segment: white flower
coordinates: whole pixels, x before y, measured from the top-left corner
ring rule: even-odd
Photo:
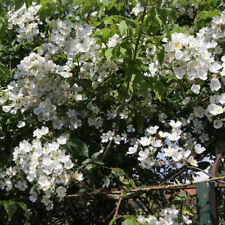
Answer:
[[[56,191],[57,195],[60,197],[65,197],[66,195],[66,188],[62,186],[61,186],[57,188]]]
[[[134,145],[133,147],[129,147],[128,150],[127,154],[133,154],[137,152],[138,146],[139,145]]]
[[[164,156],[170,156],[168,157],[172,156],[175,150],[173,147],[167,147],[169,148],[164,148]]]
[[[112,37],[110,39],[109,37],[108,46],[110,48],[115,47],[119,42],[120,44],[120,36],[116,34]]]
[[[74,178],[78,181],[82,181],[84,178],[83,179],[83,174],[78,172],[77,170],[74,174]]]
[[[189,163],[193,166],[197,167],[198,166],[197,162],[194,158],[193,156],[190,156],[188,160]]]
[[[139,142],[142,146],[146,146],[150,145],[151,141],[151,138],[145,137],[141,137],[141,140],[140,138]]]
[[[219,71],[222,67],[219,63],[216,62],[212,64],[212,66],[211,64],[209,68],[210,72],[214,73],[218,73]]]
[[[144,9],[141,5],[139,1],[133,9],[132,9],[131,13],[133,13],[137,16],[139,13],[144,11]]]
[[[33,190],[30,191],[30,196],[29,197],[30,201],[35,202],[37,200],[37,196],[39,196],[36,194],[38,193]]]
[[[25,126],[26,125],[25,121],[19,121],[17,125],[18,128],[21,128]]]
[[[145,158],[147,159],[141,161],[141,165],[143,169],[150,169],[155,163],[155,161],[149,158]]]
[[[145,160],[145,158],[146,160],[149,155],[149,149],[145,149],[144,151],[140,151],[139,154],[138,160],[141,161]]]
[[[64,167],[67,169],[71,169],[73,166],[74,165],[70,159],[68,160],[64,163]]]
[[[186,151],[185,151],[183,155],[185,157],[183,158],[188,158],[190,156],[191,152],[192,151],[188,150]]]
[[[201,89],[200,85],[193,84],[191,88],[191,91],[196,94],[199,94],[200,92],[200,87]]]
[[[67,140],[66,136],[62,136],[64,135],[60,136],[61,137],[57,138],[57,142],[61,145],[65,145],[67,141]]]
[[[190,101],[190,97],[185,97],[183,101],[182,102],[183,105],[187,105]]]
[[[195,151],[198,155],[199,154],[203,153],[206,149],[199,144],[195,145]]]
[[[167,132],[159,131],[159,136],[163,138],[166,138],[167,137],[169,133]]]
[[[212,79],[210,83],[210,87],[212,91],[217,91],[221,88],[221,84],[218,79]]]
[[[223,105],[224,103],[225,105],[225,93],[221,94],[218,98],[219,103]]]
[[[146,129],[146,132],[149,134],[155,134],[157,131],[159,127],[160,126],[153,126],[155,127],[151,126],[150,127]]]
[[[215,115],[222,114],[223,112],[223,108],[220,106],[213,103],[209,105],[208,108],[207,108],[210,114]]]
[[[168,138],[170,141],[176,141],[180,139],[180,134],[176,132],[172,132],[174,133],[169,133]]]
[[[223,124],[222,120],[214,120],[213,125],[215,129],[220,129],[223,125]]]
[[[48,177],[44,175],[41,175],[38,181],[38,183],[43,190],[44,191],[45,191],[50,188],[51,183],[49,181]]]
[[[198,107],[194,107],[194,112],[196,117],[201,118],[203,118],[205,113],[205,111],[203,107],[197,106]]]
[[[170,126],[174,128],[180,128],[182,126],[182,122],[180,121],[175,122],[174,120],[171,120],[169,123]]]
[[[183,157],[182,151],[181,153],[180,151],[176,149],[176,151],[174,151],[172,155],[172,159],[176,162],[181,160]]]

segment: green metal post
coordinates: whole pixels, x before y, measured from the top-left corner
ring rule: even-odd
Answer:
[[[217,212],[216,201],[214,184],[212,183],[205,182],[203,183],[196,184],[197,194],[197,201],[198,221],[198,225],[218,225],[217,216]]]

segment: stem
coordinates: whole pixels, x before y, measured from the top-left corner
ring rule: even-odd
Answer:
[[[145,5],[143,13],[141,20],[141,22],[139,32],[138,38],[135,46],[134,57],[134,61],[136,59],[138,48],[142,33],[142,28],[141,27],[143,24],[145,15],[146,15],[147,6]]]
[[[119,200],[115,209],[115,213],[113,217],[114,218],[118,216],[118,213],[121,202],[123,197],[122,198],[123,194],[123,190],[122,190],[120,195]]]

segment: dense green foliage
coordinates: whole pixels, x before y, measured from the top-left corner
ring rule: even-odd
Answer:
[[[150,191],[140,191],[144,186],[167,184],[190,181],[196,176],[194,172],[206,169],[217,154],[224,150],[225,138],[224,114],[225,94],[225,14],[223,1],[217,0],[121,0],[55,0],[2,0],[0,4],[0,82],[1,86],[0,133],[0,224],[97,224],[121,224],[125,225],[152,224],[137,216],[153,215],[159,218],[169,219],[164,215],[176,215],[170,224],[177,224],[182,221],[188,222],[188,215],[195,224],[196,210],[182,203],[187,197],[185,192],[177,194],[170,190]],[[167,211],[160,211],[169,207],[173,204],[182,211],[179,213],[173,208]],[[155,217],[155,224],[160,224]]]

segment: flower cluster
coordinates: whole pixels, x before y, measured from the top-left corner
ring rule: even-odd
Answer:
[[[77,171],[73,173],[74,164],[71,160],[70,157],[63,148],[67,141],[66,137],[62,135],[57,140],[52,142],[42,143],[40,136],[36,139],[34,139],[30,144],[26,139],[18,144],[20,145],[16,147],[13,153],[13,160],[17,166],[8,168],[5,172],[1,173],[0,178],[1,189],[9,191],[13,188],[13,186],[21,191],[25,191],[29,188],[30,197],[29,198],[32,202],[36,201],[39,194],[43,192],[42,201],[48,210],[52,209],[53,204],[50,198],[56,192],[58,197],[66,197],[66,188],[71,180],[72,178],[80,181],[84,180],[82,174]],[[43,127],[34,131],[34,136],[41,135],[39,134],[45,135],[49,132],[47,127]],[[12,181],[16,180],[15,183]]]
[[[166,53],[165,58],[166,62],[172,63],[173,71],[178,79],[182,79],[186,75],[190,81],[198,78],[205,81],[208,77],[208,71],[214,73],[218,72],[212,53],[210,50],[214,48],[217,44],[216,42],[207,42],[207,44],[203,38],[196,38],[190,35],[182,33],[173,33],[171,37],[171,41],[165,44],[165,49]]]
[[[141,215],[137,217],[138,222],[142,224],[152,224],[159,225],[163,224],[178,225],[178,217],[180,216],[179,214],[179,210],[178,210],[174,207],[170,207],[172,208],[168,208],[161,210],[159,218],[156,217],[152,215],[150,215],[147,217],[145,217]],[[182,215],[183,224],[191,224],[192,222],[189,218],[189,216],[186,216]]]
[[[28,7],[27,9],[25,3],[20,9],[16,11],[12,11],[8,12],[8,15],[9,29],[13,29],[14,26],[16,26],[16,32],[18,33],[17,38],[18,36],[18,41],[26,40],[30,42],[34,40],[35,39],[33,38],[39,34],[39,30],[38,25],[43,23],[40,20],[38,14],[37,16],[38,11],[41,7],[41,5],[37,5],[37,4],[33,2],[32,6]]]
[[[145,136],[135,140],[133,147],[129,147],[127,154],[134,154],[138,152],[138,160],[140,161],[143,168],[150,168],[157,163],[157,159],[160,160],[160,156],[155,158],[155,153],[160,151],[163,147],[163,154],[167,159],[171,163],[178,162],[181,164],[187,163],[197,167],[197,162],[194,158],[195,155],[203,153],[206,149],[199,144],[197,144],[191,136],[187,135],[186,136],[182,130],[181,131],[182,123],[181,121],[174,122],[176,121],[171,120],[168,125],[172,128],[171,132],[165,132],[158,130],[160,126],[151,126],[147,128],[145,132]]]
[[[22,113],[32,108],[33,113],[37,115],[39,122],[52,120],[54,129],[61,129],[63,125],[64,125],[73,129],[78,127],[81,125],[81,121],[77,117],[77,112],[70,113],[71,120],[66,122],[62,119],[60,114],[57,114],[57,107],[68,103],[70,99],[73,101],[82,99],[82,97],[79,93],[82,89],[75,82],[72,87],[64,78],[66,73],[69,74],[67,66],[58,66],[51,60],[49,60],[35,53],[31,53],[28,57],[25,57],[17,67],[17,70],[14,76],[15,81],[12,81],[7,87],[5,91],[5,101],[6,99],[11,103],[3,106],[3,111],[16,114],[19,109]]]

